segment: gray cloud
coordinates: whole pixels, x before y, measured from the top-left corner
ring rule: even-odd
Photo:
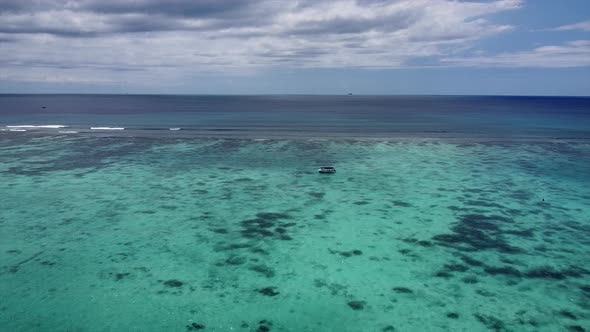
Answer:
[[[370,31],[393,32],[405,29],[409,27],[418,20],[418,13],[408,10],[381,17],[333,17],[324,19],[308,20],[302,20],[298,26],[285,32],[289,34],[314,34],[318,35],[327,34],[355,34]]]
[[[57,8],[61,6],[65,2],[57,0],[46,0],[42,1],[28,0],[3,0],[0,4],[0,14],[5,13],[28,13]]]
[[[0,44],[3,43],[9,43],[17,41],[17,39],[13,37],[7,36],[0,36]]]
[[[465,19],[480,15],[518,8],[519,0],[498,0],[492,4],[473,4],[460,5],[445,1],[426,1],[422,2],[373,0],[301,1],[243,0],[170,0],[166,1],[152,0],[93,0],[65,1],[5,0],[0,5],[0,32],[16,34],[46,33],[55,35],[92,37],[103,34],[168,31],[205,31],[235,29],[263,29],[271,35],[278,28],[285,34],[333,34],[360,33],[368,31],[378,31],[389,32],[403,30],[418,22],[431,7],[442,7],[468,9],[466,13],[458,13],[458,17]]]
[[[99,63],[95,63],[87,62],[83,64],[67,63],[60,62],[56,61],[44,60],[33,60],[35,61],[27,60],[20,61],[8,60],[0,60],[0,67],[3,66],[22,67],[27,68],[35,67],[37,68],[70,69],[77,69],[86,68],[103,70],[122,71],[145,71],[146,69],[142,67],[126,66],[107,65]]]
[[[272,18],[274,12],[280,12],[286,2],[260,0],[256,1],[248,0],[169,0],[165,1],[155,0],[93,0],[65,1],[5,0],[0,5],[0,32],[17,34],[44,33],[69,37],[74,36],[90,37],[105,34],[166,31],[195,31],[221,29],[258,25]]]
[[[164,1],[158,0],[81,0],[74,1],[68,0],[3,0],[0,4],[0,13],[8,12],[13,13],[31,13],[50,10],[68,10],[80,12],[92,12],[108,14],[144,14],[148,15],[152,14],[191,17],[228,16],[232,14],[237,15],[241,15],[251,12],[247,9],[258,8],[260,1],[237,0],[168,0]]]
[[[142,0],[132,1],[106,0],[102,1],[98,0],[87,0],[81,2],[77,7],[81,9],[96,12],[114,14],[126,14],[130,13],[151,15],[150,14],[178,16],[185,17],[235,17],[254,14],[261,6],[256,1],[242,0],[227,0],[223,1],[215,0],[169,0],[165,1],[157,0]]]

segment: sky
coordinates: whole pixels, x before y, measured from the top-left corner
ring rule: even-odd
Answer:
[[[503,0],[475,1],[433,0],[72,0],[0,0],[0,93],[123,93],[204,94],[355,94],[548,95],[590,96],[590,0]]]

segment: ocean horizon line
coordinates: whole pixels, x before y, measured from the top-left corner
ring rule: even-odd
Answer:
[[[353,93],[331,94],[291,93],[246,94],[234,93],[181,93],[84,93],[80,92],[56,93],[6,93],[0,92],[0,96],[91,96],[183,96],[206,97],[212,96],[219,97],[227,96],[228,97],[255,97],[290,96],[313,97],[404,97],[485,97],[536,98],[590,98],[590,95],[551,95],[501,94],[375,94]]]

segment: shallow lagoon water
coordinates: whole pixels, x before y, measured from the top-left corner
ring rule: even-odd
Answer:
[[[0,132],[0,326],[7,331],[584,331],[590,324],[590,170],[590,143],[549,140],[538,142],[517,141],[369,140],[170,138],[40,134]],[[335,165],[337,174],[317,174],[317,166]]]

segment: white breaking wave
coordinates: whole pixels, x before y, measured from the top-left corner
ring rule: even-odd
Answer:
[[[9,129],[10,132],[25,132],[28,130],[22,129]]]
[[[74,133],[78,133],[78,131],[69,131],[65,130],[67,131],[59,131],[57,132],[65,134]]]
[[[94,130],[125,130],[125,128],[123,127],[92,127],[89,129]]]
[[[169,130],[173,131],[177,131],[182,129],[180,128],[169,128]]]
[[[5,126],[8,128],[26,128],[30,129],[37,128],[41,128],[56,129],[65,128],[68,126],[62,125],[13,125],[11,126]]]

